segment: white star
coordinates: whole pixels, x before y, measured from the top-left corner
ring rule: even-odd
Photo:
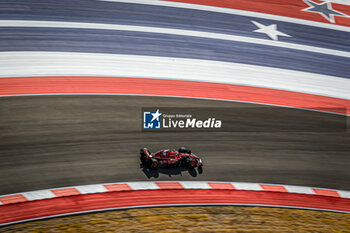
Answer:
[[[255,21],[251,21],[252,23],[256,25],[259,29],[254,30],[253,32],[263,33],[270,37],[272,39],[276,41],[278,40],[278,36],[292,37],[289,35],[284,33],[277,30],[277,26],[276,24],[272,24],[268,26],[266,26],[262,24]]]
[[[160,117],[162,113],[159,113],[159,109],[155,112],[157,113],[153,113],[151,114],[153,117],[151,121],[152,123],[156,118],[158,122],[159,120],[159,115]]]

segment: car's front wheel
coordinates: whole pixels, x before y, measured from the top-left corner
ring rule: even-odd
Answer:
[[[199,174],[202,174],[203,172],[203,167],[201,166],[199,166],[198,169]]]
[[[192,168],[196,167],[197,163],[196,159],[189,157],[188,157],[186,161],[187,162],[187,166],[190,168]]]

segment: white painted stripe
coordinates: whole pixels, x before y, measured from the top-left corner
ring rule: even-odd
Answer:
[[[253,183],[234,182],[230,183],[238,190],[247,190],[260,191],[264,191],[264,190],[259,184]]]
[[[148,190],[161,189],[153,182],[130,182],[126,183],[131,187],[132,190]]]
[[[268,67],[226,62],[192,59],[164,57],[109,54],[83,53],[57,52],[0,52],[0,63],[2,68],[0,73],[0,77],[55,76],[104,76],[169,79],[222,83],[261,87],[291,91],[346,99],[350,99],[350,79],[341,78],[337,77]]]
[[[34,191],[22,193],[27,199],[31,201],[36,200],[46,199],[51,198],[55,198],[56,196],[49,190],[40,190],[38,191]]]
[[[118,184],[126,184],[130,186],[132,190],[156,190],[160,189],[158,185],[154,182],[127,182],[125,183],[109,183],[103,184],[85,185],[79,186],[63,187],[66,188],[74,188],[78,190],[82,194],[89,194],[105,192],[110,192],[103,185]],[[0,197],[4,197],[18,194],[22,195],[29,201],[53,198],[57,197],[50,191],[58,189],[53,189],[51,190],[42,190],[19,193],[12,194],[2,195]],[[212,189],[208,182],[204,181],[164,181],[169,182],[179,183],[186,189]],[[259,183],[233,182],[218,182],[221,183],[229,183],[233,185],[237,190],[265,191],[270,192],[263,189]],[[277,184],[286,188],[287,192],[292,193],[307,194],[316,195],[312,187],[285,185]],[[342,198],[350,198],[350,191],[341,190],[337,190],[331,189],[332,191],[336,191],[340,196]],[[0,205],[4,205],[4,204],[0,202]],[[216,180],[211,182],[217,182]],[[272,183],[267,185],[273,185]],[[323,190],[329,190],[328,188]]]
[[[337,191],[340,196],[340,197],[345,198],[349,198],[350,200],[350,191],[345,191],[339,190],[341,191]]]
[[[97,193],[108,192],[108,190],[102,185],[97,184],[95,185],[90,185],[76,186],[75,188],[82,194]]]
[[[140,4],[151,5],[172,7],[190,9],[207,11],[223,13],[237,15],[245,16],[254,17],[265,19],[276,20],[286,22],[299,24],[317,27],[350,32],[350,27],[343,26],[331,24],[312,21],[307,20],[288,17],[256,12],[233,9],[228,8],[216,7],[212,6],[200,5],[186,3],[172,2],[152,0],[143,1],[145,0],[99,0],[97,1],[114,2]]]
[[[198,181],[200,182],[192,181],[181,181],[183,182],[179,182],[184,188],[185,189],[212,189],[210,185],[206,182],[202,182]]]
[[[350,5],[350,1],[348,0],[323,0],[321,1],[327,2],[339,4],[344,5]]]
[[[294,186],[288,185],[284,185],[284,186],[288,192],[292,193],[309,194],[315,194],[315,193],[311,187]]]
[[[53,21],[35,21],[13,20],[0,20],[0,27],[35,27],[58,28],[68,28],[91,29],[113,30],[132,31],[151,33],[171,34],[172,35],[189,36],[232,41],[238,42],[251,43],[270,46],[292,49],[323,54],[339,56],[350,58],[350,52],[343,51],[323,48],[319,47],[277,41],[253,38],[251,37],[238,36],[226,34],[205,32],[199,31],[187,30],[173,29],[169,28],[149,27],[141,26],[108,24],[90,23],[65,22]]]

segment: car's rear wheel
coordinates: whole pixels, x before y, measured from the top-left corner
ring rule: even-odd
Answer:
[[[141,163],[145,163],[145,156],[144,155],[140,155],[140,159]]]
[[[157,169],[159,164],[158,165],[158,161],[156,159],[152,159],[150,163],[150,169]]]

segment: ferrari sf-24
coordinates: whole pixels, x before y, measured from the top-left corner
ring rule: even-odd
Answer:
[[[190,168],[194,168],[196,167],[201,168],[203,165],[202,161],[199,157],[194,154],[189,150],[183,147],[177,150],[173,149],[168,149],[159,151],[155,153],[151,153],[147,148],[140,149],[140,157],[141,163],[145,165],[151,169],[156,169],[160,167],[177,167],[184,166]]]

